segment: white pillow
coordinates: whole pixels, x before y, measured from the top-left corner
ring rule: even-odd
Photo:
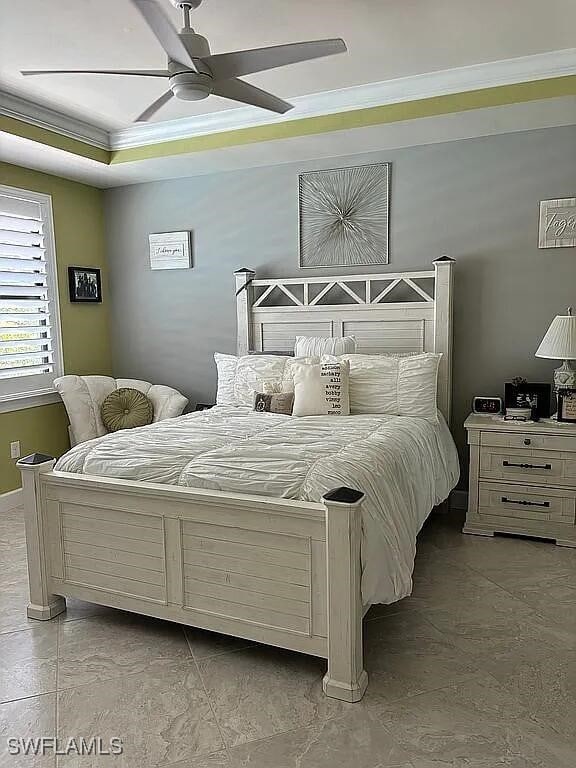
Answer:
[[[418,417],[437,422],[437,386],[438,370],[441,354],[428,353],[406,356],[380,355],[345,355],[336,359],[350,362],[350,409],[352,414],[378,413]]]
[[[219,353],[215,353],[214,358],[217,368],[217,386],[216,405],[232,406],[236,405],[234,390],[234,386],[238,357],[234,355]]]
[[[349,373],[350,367],[347,361],[329,361],[311,365],[299,364],[294,367],[294,402],[292,416],[338,415],[349,415],[350,411],[349,396]]]
[[[298,336],[296,338],[294,352],[295,357],[330,355],[337,356],[347,354],[352,354],[356,352],[356,338],[353,336],[348,336],[337,338],[312,337]]]
[[[276,389],[279,393],[282,388],[282,380],[287,358],[282,356],[266,355],[253,356],[249,355],[238,358],[234,383],[234,390],[235,404],[253,407],[254,401],[254,392],[264,392],[265,381],[268,389]]]
[[[291,357],[286,359],[286,362],[283,375],[282,388],[282,392],[294,392],[294,373],[298,366],[303,364],[310,365],[320,363],[320,356],[311,356],[309,357]]]
[[[292,373],[292,367],[295,362],[319,362],[319,357],[311,358],[304,358],[299,361],[292,357],[277,355],[249,355],[240,357],[215,352],[214,357],[216,363],[218,375],[218,381],[216,401],[217,405],[253,407],[254,397],[254,392],[293,392]]]

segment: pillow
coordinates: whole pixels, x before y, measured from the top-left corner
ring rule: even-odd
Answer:
[[[100,410],[103,423],[108,432],[113,432],[124,429],[128,429],[149,424],[153,422],[154,410],[152,403],[148,397],[138,390],[130,388],[119,388],[107,396],[102,403]]]
[[[292,366],[297,360],[290,356],[266,354],[250,355],[240,357],[215,352],[214,357],[216,363],[218,375],[218,381],[216,401],[216,405],[236,406],[243,405],[253,408],[255,392],[265,392],[270,393],[284,391],[293,391],[292,378]],[[320,362],[320,357],[301,359],[307,362]],[[268,385],[268,389],[263,389],[265,381]]]
[[[287,393],[255,393],[254,406],[254,410],[260,412],[269,412],[275,414],[291,415],[294,401],[294,393],[289,392]]]
[[[350,366],[347,361],[329,361],[311,365],[303,364],[296,365],[294,369],[294,403],[292,412],[294,416],[336,415],[349,415],[350,411],[349,400],[349,374]]]
[[[288,357],[271,355],[251,356],[247,355],[238,358],[234,382],[234,392],[235,404],[253,407],[255,392],[272,391],[281,391],[285,365]],[[268,386],[268,390],[263,389],[264,381]]]
[[[234,390],[234,380],[235,380],[238,357],[234,355],[215,353],[214,358],[217,368],[217,386],[216,405],[236,405]]]
[[[295,357],[329,355],[336,355],[351,354],[356,352],[356,338],[353,336],[348,336],[337,338],[333,338],[296,336],[294,353]]]
[[[441,354],[423,353],[406,356],[384,355],[347,355],[337,358],[323,358],[323,360],[347,360],[350,364],[350,409],[352,414],[377,413],[418,417],[437,422],[437,384],[438,370]]]

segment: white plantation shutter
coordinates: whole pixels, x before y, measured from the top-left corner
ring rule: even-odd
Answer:
[[[61,350],[56,270],[52,224],[51,200],[49,196],[8,187],[0,186],[0,401],[8,401],[52,391],[54,378],[61,375]]]

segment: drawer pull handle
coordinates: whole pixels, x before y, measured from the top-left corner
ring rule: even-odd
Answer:
[[[510,467],[526,469],[531,469],[552,470],[552,464],[539,465],[526,463],[514,463],[503,460],[503,467]]]
[[[507,503],[518,504],[520,505],[537,507],[548,508],[550,507],[550,502],[546,501],[541,503],[537,502],[533,502],[525,500],[516,500],[507,498],[503,496],[501,499],[502,503]]]
[[[524,445],[528,446],[531,445],[531,439],[527,438],[525,439],[524,440]]]

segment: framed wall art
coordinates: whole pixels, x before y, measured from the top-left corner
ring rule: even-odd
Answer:
[[[181,232],[158,233],[149,235],[150,259],[150,266],[152,270],[187,269],[192,266],[191,255],[191,235],[190,231],[183,231]]]
[[[96,268],[68,266],[69,294],[70,302],[99,303],[102,301],[101,281],[101,274],[100,269]]]
[[[368,165],[302,173],[299,177],[299,267],[304,268],[365,266],[389,263],[389,219],[391,163],[380,163]]]
[[[539,248],[576,247],[576,197],[540,201]]]

